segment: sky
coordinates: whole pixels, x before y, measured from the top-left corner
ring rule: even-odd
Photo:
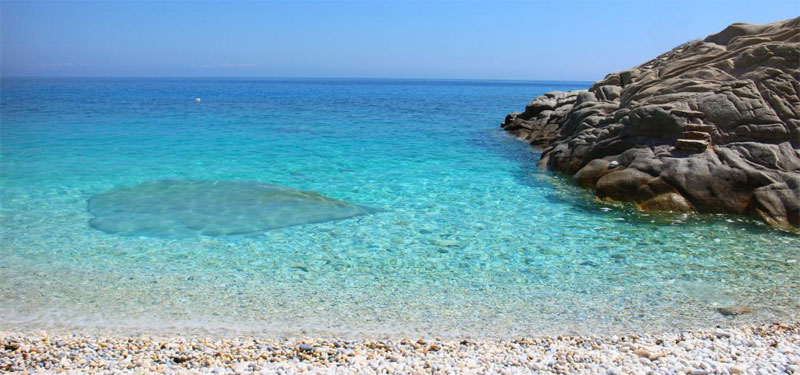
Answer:
[[[439,0],[417,1],[259,1],[0,1],[0,76],[271,77],[413,78],[596,81],[608,73],[636,66],[682,43],[720,31],[732,22],[764,23],[800,16],[800,0],[654,1],[455,1]]]

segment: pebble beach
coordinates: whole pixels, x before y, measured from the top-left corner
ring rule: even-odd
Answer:
[[[64,373],[69,374],[139,374],[150,373],[173,374],[420,374],[693,374],[800,374],[800,323],[776,324],[672,333],[613,336],[542,336],[502,340],[492,339],[470,340],[446,339],[387,339],[353,340],[327,339],[264,339],[256,337],[223,338],[180,336],[173,337],[108,335],[28,333],[0,333],[0,372],[26,374]]]

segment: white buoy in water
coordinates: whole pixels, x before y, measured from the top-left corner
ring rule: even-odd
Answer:
[[[197,102],[201,102],[201,98],[195,98],[196,103]]]

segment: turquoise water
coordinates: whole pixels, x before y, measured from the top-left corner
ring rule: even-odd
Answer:
[[[109,79],[4,79],[2,85],[0,140],[1,162],[0,329],[68,329],[245,332],[278,335],[380,336],[389,334],[499,336],[526,334],[603,333],[669,330],[798,318],[800,277],[800,238],[747,219],[728,216],[645,215],[625,206],[596,202],[589,191],[573,187],[567,179],[535,169],[538,153],[499,130],[502,117],[545,91],[584,88],[588,83],[474,81]],[[231,235],[164,236],[108,233],[92,227],[88,201],[107,192],[160,180],[241,181],[312,191],[327,197],[382,211],[346,219]],[[747,304],[756,312],[736,317],[722,316],[716,307]],[[206,194],[234,200],[234,193],[224,191]]]

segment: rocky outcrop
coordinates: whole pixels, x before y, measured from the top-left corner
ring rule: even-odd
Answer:
[[[543,148],[539,166],[572,175],[579,185],[595,188],[599,198],[634,202],[641,210],[693,211],[755,215],[773,226],[798,229],[800,221],[800,18],[765,25],[735,24],[702,40],[691,41],[633,69],[610,74],[586,90],[548,93],[535,99],[522,112],[509,114],[501,126],[521,139]]]

